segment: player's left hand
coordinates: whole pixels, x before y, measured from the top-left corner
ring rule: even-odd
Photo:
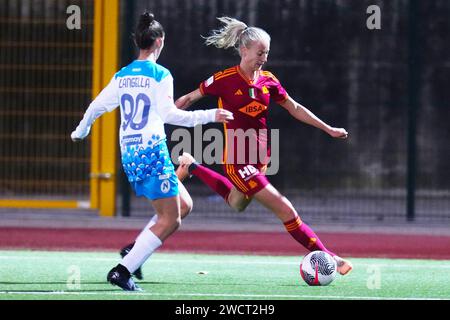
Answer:
[[[328,130],[328,134],[333,137],[335,138],[346,139],[348,136],[348,132],[343,128],[331,128]]]
[[[234,120],[233,113],[227,110],[223,109],[216,109],[215,120],[215,122],[218,122],[227,123],[232,120]]]

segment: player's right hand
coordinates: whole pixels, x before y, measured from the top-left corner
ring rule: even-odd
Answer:
[[[221,109],[217,109],[216,112],[215,118],[215,122],[218,122],[227,123],[232,120],[234,120],[233,113],[227,110]]]
[[[73,142],[77,142],[82,140],[84,140],[76,135],[76,131],[73,131],[71,134],[71,139]]]
[[[348,136],[348,132],[343,128],[337,128],[331,127],[328,132],[329,134],[330,135],[335,138],[346,139]]]

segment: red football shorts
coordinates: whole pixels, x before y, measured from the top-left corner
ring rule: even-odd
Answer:
[[[224,172],[226,176],[233,185],[241,192],[247,196],[250,197],[260,191],[270,183],[264,173],[267,167],[265,166],[258,167],[257,165],[237,164],[239,165],[224,164]]]

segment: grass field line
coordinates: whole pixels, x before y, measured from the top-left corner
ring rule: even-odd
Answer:
[[[140,292],[135,292],[131,293],[127,292],[94,292],[62,291],[0,291],[0,295],[56,295],[54,296],[63,295],[87,295],[94,296],[98,295],[121,296],[126,296],[130,295],[155,297],[159,296],[174,297],[212,297],[233,298],[233,299],[240,298],[263,298],[272,299],[276,298],[293,299],[316,299],[357,300],[450,300],[450,298],[435,298],[405,297],[406,298],[390,297],[364,296],[317,295],[302,295],[264,294],[266,295],[258,294],[244,294],[222,293],[215,294],[213,293],[162,293]]]
[[[268,261],[236,260],[225,260],[181,259],[171,259],[154,257],[149,260],[152,263],[186,263],[209,264],[222,264],[226,261],[227,265],[228,264],[264,265],[291,265],[296,262],[288,261]],[[375,261],[372,263],[365,263],[354,262],[354,266],[367,267],[371,266],[384,267],[407,268],[415,268],[422,269],[424,265],[389,263],[391,264],[382,263],[378,263]],[[0,259],[36,260],[56,259],[61,260],[61,257],[56,256],[52,257],[46,256],[47,257],[39,256],[21,256],[7,255],[5,256],[0,256]],[[107,258],[85,257],[64,257],[64,260],[89,261],[108,262],[119,262],[119,258]],[[442,264],[432,265],[427,265],[426,268],[441,269],[450,269],[450,264],[447,262],[442,262]],[[253,256],[249,256],[250,260]],[[300,263],[300,257],[298,261]]]

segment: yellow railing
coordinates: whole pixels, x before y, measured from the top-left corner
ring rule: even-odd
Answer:
[[[73,200],[33,200],[25,199],[27,200],[17,199],[18,200],[10,199],[6,199],[4,200],[0,200],[0,207],[17,208],[31,208],[52,209],[56,208],[67,209],[73,209],[86,207],[86,204],[84,202]]]
[[[92,132],[91,161],[91,181],[90,185],[91,189],[91,208],[99,209],[102,216],[114,216],[116,207],[115,203],[117,174],[116,170],[117,142],[118,130],[117,126],[118,110],[105,114],[95,122]],[[96,0],[95,5],[94,28],[93,85],[93,96],[95,97],[109,82],[117,70],[118,66],[118,61],[119,33],[118,26],[119,4],[119,0]]]

